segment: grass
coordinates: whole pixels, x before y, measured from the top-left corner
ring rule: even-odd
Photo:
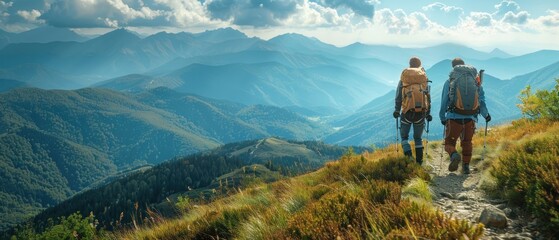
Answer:
[[[414,163],[385,150],[380,150],[374,153],[365,153],[361,155],[346,155],[339,160],[328,164],[320,170],[304,175],[267,184],[261,184],[207,204],[193,207],[179,219],[167,220],[135,230],[117,232],[112,237],[119,239],[175,239],[179,238],[196,239],[224,238],[247,239],[330,239],[338,237],[346,239],[376,239],[408,237],[447,238],[465,235],[472,239],[477,239],[483,234],[483,227],[447,217],[428,206],[403,198],[402,194],[427,201],[431,198],[427,183],[430,176]],[[432,230],[429,224],[439,227]],[[428,216],[433,219],[427,219],[423,216]]]
[[[338,237],[348,239],[481,239],[485,228],[480,224],[472,224],[465,220],[451,218],[431,206],[433,196],[429,187],[430,177],[423,169],[405,158],[397,156],[392,145],[372,153],[366,152],[360,155],[347,154],[337,161],[328,163],[321,169],[301,176],[283,179],[272,183],[261,183],[210,203],[193,207],[178,219],[164,220],[139,229],[114,233],[110,238],[125,239],[174,239],[181,238],[204,239],[230,238],[239,239],[334,239]],[[488,190],[505,192],[507,197],[519,199],[521,205],[529,209],[542,223],[547,222],[541,230],[550,232],[558,228],[557,201],[551,201],[559,198],[558,166],[545,163],[557,160],[557,152],[559,128],[558,122],[518,120],[507,126],[492,128],[488,136],[485,160],[480,161],[483,143],[483,133],[479,131],[474,139],[474,160],[483,172],[482,187]],[[536,160],[525,161],[528,152],[532,152]],[[521,188],[523,194],[513,194]],[[516,177],[519,182],[510,182]],[[520,195],[530,197],[520,199]],[[518,172],[519,168],[527,171]],[[504,166],[515,166],[508,169]]]
[[[431,203],[432,201],[433,194],[429,186],[429,182],[425,181],[424,179],[418,178],[413,178],[408,182],[402,190],[402,195],[404,198],[408,198],[414,201],[421,203]]]
[[[559,122],[545,119],[533,120],[521,119],[514,121],[509,125],[495,128],[488,137],[489,146],[488,151],[488,160],[477,165],[484,170],[480,185],[490,197],[505,199],[510,203],[523,209],[537,219],[539,231],[548,236],[559,236],[559,177],[559,136]],[[478,136],[477,144],[482,144],[482,136]]]
[[[502,192],[504,197],[512,203],[524,208],[537,218],[540,228],[547,234],[556,237],[559,233],[559,177],[559,136],[559,123],[542,120],[533,121],[526,120],[515,122],[512,126],[515,130],[514,136],[521,138],[514,143],[508,142],[504,144],[502,152],[492,166],[490,172],[495,184],[491,187],[495,190]]]

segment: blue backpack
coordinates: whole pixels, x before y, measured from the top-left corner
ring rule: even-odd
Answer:
[[[474,115],[479,113],[479,92],[481,84],[477,71],[473,66],[467,65],[458,65],[454,67],[449,76],[450,82],[449,96],[450,102],[448,111],[464,115]]]

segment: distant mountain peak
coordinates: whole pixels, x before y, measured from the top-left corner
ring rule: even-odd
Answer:
[[[213,42],[221,42],[231,40],[248,38],[248,36],[242,32],[239,31],[230,27],[226,27],[228,28],[220,28],[212,30],[207,30],[204,32],[200,32],[202,33],[195,34],[195,36],[203,40]]]
[[[219,28],[212,30],[206,30],[205,33],[217,32],[226,33],[240,34],[244,36],[246,36],[247,35],[238,30],[231,27],[227,27],[225,28]]]
[[[319,50],[329,52],[337,48],[333,45],[325,43],[314,37],[309,37],[301,34],[295,33],[287,33],[285,34],[279,35],[275,37],[268,40],[268,42],[274,44],[290,48],[294,50],[301,51],[306,52],[304,51]]]
[[[505,58],[514,56],[498,48],[496,48],[494,49],[490,52],[491,55],[495,57],[498,57]]]
[[[87,38],[82,36],[71,30],[66,28],[61,28],[49,26],[45,26],[41,27],[35,28],[34,29],[16,34],[12,40],[14,42],[38,42],[43,43],[57,41],[78,41],[78,42],[87,40]]]
[[[302,40],[306,41],[310,40],[318,42],[320,42],[320,40],[314,37],[309,37],[302,34],[294,33],[287,33],[285,34],[279,35],[269,40],[271,41],[275,41],[292,40]]]
[[[140,38],[140,35],[137,33],[132,31],[125,28],[118,28],[114,30],[107,33],[101,36],[134,36],[138,38]]]
[[[361,42],[355,42],[346,46],[347,47],[357,47],[366,46],[368,45]]]
[[[106,35],[131,35],[138,36],[138,34],[125,28],[118,28],[105,34]]]
[[[457,48],[466,49],[471,49],[470,47],[456,43],[446,42],[448,43],[444,43],[436,45],[430,48],[434,48],[451,49]],[[428,48],[430,47],[426,47]]]
[[[194,34],[185,32],[171,33],[173,32],[171,32],[162,31],[157,33],[146,37],[144,40],[153,40],[172,39],[189,39],[193,38]]]
[[[426,71],[432,71],[436,69],[450,69],[452,65],[452,61],[449,59],[445,59],[443,60],[438,62]]]
[[[141,40],[141,38],[136,34],[124,28],[119,28],[114,30],[113,30],[89,41],[90,42],[105,42],[105,41],[114,43],[121,42],[131,42]]]

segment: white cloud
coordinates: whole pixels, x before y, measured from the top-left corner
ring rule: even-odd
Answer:
[[[32,11],[27,11],[23,10],[17,11],[17,14],[23,18],[27,21],[33,23],[44,23],[44,20],[38,20],[38,18],[42,15],[40,14],[42,13],[35,9],[30,10]]]
[[[375,23],[379,23],[386,27],[389,33],[409,33],[410,31],[409,27],[406,23],[405,14],[402,9],[398,9],[394,11],[385,8],[385,9],[378,10],[375,16]]]
[[[140,2],[141,9],[137,10],[131,7],[125,3],[121,0],[107,0],[107,3],[111,5],[116,11],[121,13],[126,20],[130,20],[138,18],[147,19],[151,20],[156,18],[157,17],[162,15],[163,11],[159,10],[153,10],[150,8],[145,6],[143,2]]]
[[[526,23],[530,15],[527,11],[522,11],[515,14],[515,13],[508,11],[503,17],[501,21],[512,24],[517,24],[521,25]]]
[[[0,12],[5,13],[9,10],[7,9],[13,6],[13,2],[6,2],[2,0],[0,0]]]
[[[203,27],[210,28],[230,25],[260,27],[282,27],[288,24],[294,24],[298,27],[320,27],[343,26],[353,28],[355,24],[360,25],[370,23],[375,11],[375,6],[380,0],[234,0],[88,0],[46,0],[18,1],[0,0],[0,27],[5,28],[7,24],[34,26],[45,24],[57,27],[78,28],[131,27],[171,27],[178,28]],[[27,19],[26,24],[21,18]]]
[[[211,25],[215,22],[210,19],[209,15],[205,8],[200,1],[196,0],[183,0],[179,1],[173,0],[155,0],[156,3],[162,4],[172,10],[166,13],[166,19],[171,22],[172,25],[177,25],[181,27],[195,26],[204,25]]]
[[[469,15],[461,19],[459,23],[451,29],[458,30],[476,32],[480,32],[480,29],[488,30],[492,28],[496,28],[498,23],[498,22],[493,19],[493,14],[486,12],[470,12]]]
[[[499,17],[503,16],[509,12],[515,13],[519,11],[520,10],[520,6],[514,1],[510,0],[505,0],[500,3],[495,5],[495,8],[498,10],[492,14]]]
[[[98,21],[103,22],[106,27],[114,28],[118,28],[119,26],[118,20],[114,20],[109,18],[99,18],[101,17],[97,18]]]
[[[423,7],[422,8],[423,11],[434,11],[436,10],[441,11],[447,13],[457,14],[461,14],[464,12],[463,8],[458,7],[454,6],[450,6],[439,2],[434,2],[436,3],[433,3]]]
[[[498,4],[494,5],[496,12],[492,13],[493,19],[499,19],[503,23],[515,25],[521,25],[526,24],[531,14],[526,11],[521,11],[520,5],[514,1],[510,0],[504,0]]]
[[[150,27],[165,26],[182,27],[206,25],[210,28],[215,21],[211,21],[205,7],[201,1],[195,0],[137,0],[133,1],[127,0],[58,0],[46,5],[49,6],[41,18],[45,20],[48,24],[59,27],[84,28],[124,26]]]
[[[412,29],[424,30],[427,29],[433,25],[433,24],[427,16],[423,13],[417,12],[415,12],[410,14],[410,19],[409,17],[410,24],[412,27]]]
[[[291,26],[301,28],[324,27],[337,26],[350,25],[351,21],[350,19],[354,14],[346,14],[340,16],[337,10],[332,8],[326,7],[315,2],[309,2],[308,0],[304,0],[301,4],[297,4],[295,13],[283,22],[283,26]]]
[[[13,6],[13,2],[5,2],[1,0],[0,1],[0,24],[7,20],[10,15],[8,11],[9,8]]]
[[[559,10],[549,10],[547,11],[548,15],[539,17],[536,19],[534,20],[539,23],[540,23],[546,27],[559,27]]]
[[[320,0],[321,5],[333,8],[346,7],[350,9],[355,13],[362,16],[367,17],[373,17],[375,13],[375,5],[381,2],[378,0]]]
[[[408,15],[405,11],[401,9],[397,9],[393,11],[389,9],[385,8],[377,11],[374,20],[375,23],[384,26],[389,33],[396,34],[413,34],[422,31],[427,30],[435,32],[442,29],[443,27],[433,22],[423,13],[417,12],[413,12]]]
[[[471,12],[469,16],[466,18],[465,22],[469,22],[474,24],[477,27],[488,27],[492,26],[494,22],[491,14],[486,12]],[[471,24],[466,24],[469,25]]]
[[[443,26],[450,27],[456,25],[460,21],[464,14],[464,9],[460,7],[447,5],[440,2],[436,2],[422,7],[421,9],[428,15],[430,20],[438,23]]]

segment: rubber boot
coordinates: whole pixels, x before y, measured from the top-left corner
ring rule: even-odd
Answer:
[[[416,163],[420,165],[422,165],[423,161],[423,148],[417,148],[415,149],[416,151]]]

